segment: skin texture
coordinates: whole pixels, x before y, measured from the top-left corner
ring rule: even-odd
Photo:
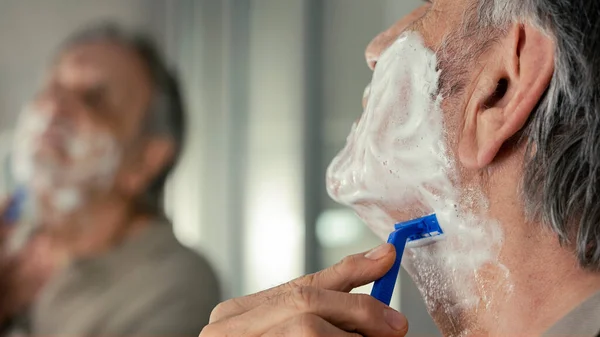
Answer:
[[[0,320],[28,306],[53,273],[69,259],[95,256],[101,254],[126,238],[135,235],[146,227],[148,218],[155,215],[139,209],[137,201],[163,167],[171,161],[174,147],[172,140],[166,137],[149,137],[142,134],[142,123],[152,98],[152,82],[143,62],[132,50],[114,43],[101,41],[77,45],[62,52],[49,69],[45,83],[30,104],[34,110],[50,120],[50,125],[35,143],[36,156],[50,159],[66,169],[76,164],[66,158],[64,149],[71,139],[58,137],[57,130],[68,130],[70,136],[75,137],[101,132],[111,136],[115,141],[121,154],[112,183],[102,187],[90,182],[82,182],[77,188],[81,190],[84,202],[74,210],[66,212],[55,207],[51,201],[56,190],[31,185],[30,191],[41,207],[41,229],[18,253],[8,256],[4,255],[0,264],[0,292],[15,294],[15,300],[4,297],[0,307]],[[7,224],[0,224],[3,229]]]
[[[461,55],[489,41],[489,37],[446,40],[461,29],[465,19],[464,14],[472,4],[467,0],[436,0],[425,4],[378,36],[367,46],[366,59],[370,69],[375,69],[380,56],[401,33],[407,30],[418,31],[427,47],[438,52],[442,74],[450,74],[445,84],[450,89],[462,80],[465,84],[462,90],[447,90],[442,104],[448,149],[455,160],[458,172],[458,184],[467,198],[470,190],[481,191],[487,201],[486,216],[499,222],[504,234],[499,260],[510,273],[511,289],[493,286],[500,282],[498,274],[481,272],[479,282],[486,285],[488,296],[497,300],[483,310],[465,310],[450,318],[432,306],[429,311],[445,336],[473,336],[540,335],[586,299],[600,290],[600,275],[580,269],[572,247],[560,245],[557,236],[541,224],[525,217],[519,189],[522,177],[525,145],[514,141],[548,86],[554,70],[554,42],[534,27],[524,24],[510,27],[474,59]],[[347,287],[324,287],[320,279],[325,275],[354,287],[377,278],[363,267],[341,273],[339,266],[255,295],[228,301],[216,308],[210,324],[200,336],[327,336],[331,335],[350,336],[357,331],[364,336],[384,335],[384,331],[378,334],[367,325],[361,325],[359,317],[367,316],[373,320],[382,318],[380,309],[373,306],[349,306],[354,295],[346,294]],[[334,301],[322,291],[312,290],[307,298],[297,294],[297,284],[339,292],[340,301]],[[399,209],[393,216],[399,222],[414,216]],[[300,298],[301,305],[291,304],[284,298]],[[285,320],[271,319],[281,311],[286,312]],[[326,314],[314,308],[331,306]],[[351,325],[343,319],[355,319]],[[379,268],[390,267],[382,263]],[[466,71],[456,71],[460,66]],[[444,45],[451,40],[452,46]]]

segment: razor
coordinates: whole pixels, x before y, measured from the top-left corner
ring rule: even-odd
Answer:
[[[371,296],[389,306],[400,269],[403,254],[405,247],[413,248],[425,246],[433,243],[442,239],[444,233],[439,224],[435,213],[427,216],[420,218],[396,224],[394,232],[391,233],[387,241],[395,247],[396,253],[395,261],[391,269],[381,278],[375,282],[372,289]]]

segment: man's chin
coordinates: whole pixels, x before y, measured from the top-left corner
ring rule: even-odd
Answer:
[[[429,215],[434,212],[428,208],[421,206],[423,205],[417,205],[419,206],[414,206],[410,208],[407,208],[401,211],[390,211],[390,217],[394,219],[397,223],[408,221],[420,218]]]
[[[375,234],[383,240],[387,240],[389,234],[393,232],[395,224],[419,218],[430,214],[433,212],[423,205],[417,204],[407,205],[406,208],[396,209],[375,203],[364,203],[352,206],[355,211],[358,215]]]
[[[387,219],[394,225],[403,222],[412,220],[426,216],[431,214],[434,212],[430,208],[420,204],[414,203],[413,204],[404,206],[401,209],[388,207],[374,206],[380,209],[380,212],[385,214]],[[370,212],[363,212],[366,214],[361,214],[361,210],[357,210],[357,211],[361,217],[368,217]]]

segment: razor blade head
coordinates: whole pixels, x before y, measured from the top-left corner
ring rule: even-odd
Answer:
[[[435,214],[433,214],[417,219],[401,223],[395,225],[396,230],[408,227],[417,228],[417,230],[407,238],[407,247],[417,247],[430,244],[442,240],[444,233],[439,223]]]
[[[407,240],[406,247],[407,248],[414,248],[426,246],[433,244],[439,241],[445,240],[445,236],[442,234],[441,234],[429,237],[422,237],[417,239],[411,240]]]

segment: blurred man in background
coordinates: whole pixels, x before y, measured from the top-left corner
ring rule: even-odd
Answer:
[[[35,201],[39,226],[32,238],[16,253],[6,253],[0,265],[0,316],[5,326],[21,326],[26,334],[89,336],[96,335],[149,335],[195,336],[207,322],[211,310],[219,300],[219,288],[214,272],[206,261],[177,242],[161,207],[165,183],[182,151],[185,121],[179,85],[152,43],[143,36],[128,33],[114,26],[102,25],[78,33],[63,45],[49,71],[43,88],[22,113],[15,138],[14,166],[16,178],[26,186],[28,198]],[[26,311],[24,322],[14,320]]]

